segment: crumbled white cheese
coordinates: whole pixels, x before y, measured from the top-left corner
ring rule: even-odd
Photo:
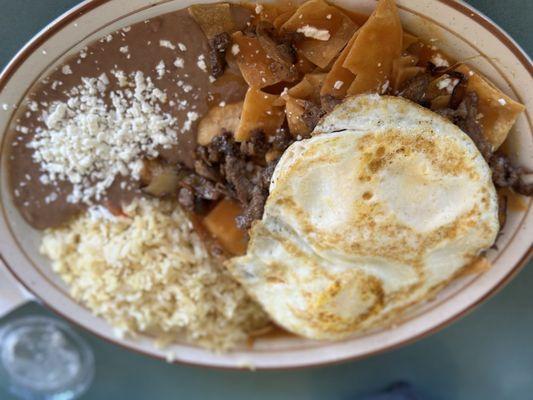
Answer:
[[[221,101],[219,104],[219,107],[225,107],[226,106],[226,102],[225,101]]]
[[[459,80],[455,78],[451,78],[447,75],[444,75],[444,78],[440,79],[436,84],[437,88],[441,90],[445,89],[449,95],[452,93],[456,85],[458,84]]]
[[[264,8],[263,5],[259,4],[257,4],[255,8],[255,13],[257,14],[261,14],[261,12],[262,12]]]
[[[195,112],[191,111],[192,112],[187,112],[187,118],[183,126],[182,130],[185,131],[189,131],[191,128],[193,122],[195,121],[199,118],[199,114]]]
[[[158,75],[159,80],[160,79],[164,76],[166,71],[166,67],[164,61],[162,60],[157,64],[156,69],[156,71]]]
[[[332,18],[332,14],[328,14],[326,17],[326,19],[330,20]]]
[[[205,56],[202,54],[201,53],[198,57],[197,61],[197,65],[202,71],[207,72],[207,66],[205,60]]]
[[[186,51],[187,49],[187,48],[184,43],[179,42],[178,45],[179,50],[182,51]]]
[[[156,87],[150,78],[138,71],[127,76],[122,71],[111,71],[123,89],[108,91],[109,80],[105,74],[97,78],[82,78],[82,83],[71,90],[67,102],[54,102],[41,114],[47,128],[37,131],[33,139],[27,146],[33,150],[33,159],[51,182],[60,181],[69,181],[72,185],[72,191],[66,199],[70,202],[91,204],[95,199],[100,200],[118,176],[129,176],[133,179],[139,180],[142,167],[141,157],[157,158],[160,148],[167,148],[176,142],[178,125],[175,118],[161,110],[161,104],[166,102],[166,94]]]
[[[62,67],[61,72],[65,75],[69,75],[73,73],[71,67],[67,64]]]
[[[501,106],[505,106],[507,103],[505,99],[504,98],[500,98],[499,97],[498,102]]]
[[[330,38],[330,34],[328,30],[320,29],[317,28],[309,25],[305,25],[302,27],[297,29],[297,32],[302,33],[303,33],[305,37],[307,37],[322,41],[328,41]]]
[[[177,48],[168,40],[160,40],[159,43],[161,47],[163,47],[168,48],[173,50]]]
[[[435,54],[431,59],[431,61],[435,66],[440,67],[447,67],[450,65],[448,61],[445,59],[439,54]]]
[[[131,30],[131,26],[126,27],[122,28],[122,31],[126,33],[130,31]]]
[[[129,51],[129,46],[123,46],[119,48],[119,51],[124,54],[127,54]]]
[[[184,59],[180,57],[176,57],[176,58],[173,64],[178,68],[184,68]]]
[[[238,44],[233,44],[231,48],[231,52],[234,56],[238,54],[240,52],[240,48]]]
[[[344,82],[339,80],[337,80],[334,84],[334,89],[338,90],[343,86]]]

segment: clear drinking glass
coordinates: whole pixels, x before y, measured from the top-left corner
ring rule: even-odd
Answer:
[[[51,318],[34,316],[19,319],[9,323],[0,328],[0,375],[3,375],[0,380],[5,382],[8,391],[17,397],[26,400],[71,400],[76,398],[86,391],[92,381],[94,373],[94,361],[93,354],[86,342],[65,323]]]

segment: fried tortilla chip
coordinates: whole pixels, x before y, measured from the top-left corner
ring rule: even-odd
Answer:
[[[424,70],[424,69],[420,67],[416,67],[418,61],[417,57],[409,55],[405,55],[393,60],[392,66],[391,77],[391,84],[394,92],[398,90],[404,82],[413,77]]]
[[[274,19],[273,24],[275,28],[279,30],[294,14],[296,10],[297,9],[294,9],[287,11],[280,14]]]
[[[257,130],[261,130],[267,135],[273,135],[281,126],[284,120],[285,114],[282,106],[276,106],[275,104],[279,96],[265,93],[256,88],[249,88],[245,98],[239,126],[235,134],[235,140],[239,142],[248,139],[253,131]]]
[[[206,36],[210,39],[219,34],[225,32],[232,33],[235,29],[234,22],[232,17],[230,5],[227,3],[218,3],[214,4],[203,4],[193,5],[188,8],[189,13],[199,25]]]
[[[320,73],[310,73],[305,75],[299,83],[288,90],[288,94],[293,98],[309,100],[317,104],[320,104],[320,93],[322,86],[327,74],[319,72]]]
[[[283,81],[289,82],[294,81],[299,76],[296,67],[278,53],[278,49],[273,41],[266,37],[250,37],[245,35],[241,32],[237,32],[232,35],[234,44],[238,46],[238,52],[235,56],[241,72],[246,82],[250,87],[259,88],[270,86]]]
[[[228,104],[223,107],[217,106],[212,107],[206,115],[201,120],[198,125],[197,140],[198,144],[204,146],[208,145],[215,136],[223,132],[236,132],[238,128],[243,107],[243,101],[235,103]]]
[[[330,96],[339,99],[343,98],[346,94],[349,87],[355,78],[355,75],[349,70],[343,67],[343,65],[350,50],[357,37],[359,31],[357,31],[334,63],[331,69],[325,78],[322,86],[320,94],[322,98]]]
[[[430,103],[430,108],[433,110],[437,110],[449,107],[450,102],[451,98],[451,94],[442,94],[444,95],[439,95],[431,100]]]
[[[473,91],[477,93],[479,99],[478,110],[482,117],[480,121],[482,122],[484,135],[496,150],[505,140],[510,130],[521,112],[525,111],[525,106],[517,102],[506,95],[493,85],[484,77],[478,72],[473,70],[465,64],[462,64],[455,70],[464,74],[468,79],[467,91]]]
[[[215,207],[203,220],[202,223],[210,234],[219,242],[226,251],[233,255],[240,255],[245,253],[247,245],[246,233],[237,227],[235,221],[236,217],[242,214],[242,209],[239,204],[234,201],[227,199],[222,199]]]
[[[322,0],[310,0],[300,6],[287,22],[282,25],[282,31],[293,32],[300,32],[305,35],[305,39],[297,42],[295,46],[309,61],[322,68],[326,68],[330,63],[339,53],[350,39],[358,27],[349,17],[336,7],[329,5]],[[319,32],[323,34],[319,40],[317,35]]]
[[[402,51],[403,32],[396,5],[394,0],[380,0],[375,10],[365,24],[359,29],[358,34],[342,66],[352,72],[356,76],[347,93],[353,95],[368,92],[376,92],[381,93],[385,87],[389,85],[392,69],[393,60],[399,57]]]
[[[293,137],[301,136],[305,137],[309,134],[311,130],[305,122],[302,117],[305,111],[304,100],[296,99],[290,96],[286,96],[286,106],[285,111],[290,132]]]

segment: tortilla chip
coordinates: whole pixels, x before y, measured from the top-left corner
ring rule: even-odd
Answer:
[[[294,98],[303,99],[312,101],[317,104],[320,104],[320,93],[322,86],[327,74],[325,73],[311,73],[305,75],[299,83],[288,90],[289,95]]]
[[[311,131],[307,125],[304,121],[302,117],[305,111],[304,100],[296,99],[290,96],[286,96],[286,106],[285,111],[290,133],[293,137],[302,136],[307,136]]]
[[[295,65],[299,74],[302,75],[313,72],[316,68],[315,64],[314,64],[305,57],[301,52],[297,51],[297,56],[298,60]]]
[[[479,99],[478,110],[482,115],[481,122],[483,126],[483,132],[488,141],[493,145],[494,149],[500,147],[507,137],[509,132],[519,116],[525,109],[524,105],[515,101],[503,93],[479,73],[475,71],[465,64],[461,64],[456,70],[464,74],[468,79],[467,91],[473,91],[477,93]]]
[[[219,3],[215,4],[203,4],[193,5],[188,8],[189,13],[199,25],[206,36],[210,39],[219,34],[225,32],[232,33],[235,29],[234,22],[231,13],[231,9],[229,3]]]
[[[430,108],[433,110],[437,110],[449,107],[450,102],[451,98],[451,94],[442,94],[444,95],[439,95],[431,100],[430,103]]]
[[[227,199],[223,199],[216,205],[214,209],[209,212],[202,221],[202,223],[210,234],[221,244],[224,249],[233,255],[241,255],[245,253],[247,245],[247,241],[245,231],[239,229],[236,225],[235,218],[243,213],[240,205],[234,201]]]
[[[241,72],[246,82],[250,87],[259,88],[270,86],[283,81],[289,82],[293,81],[299,76],[295,66],[279,57],[278,58],[276,46],[269,38],[263,37],[250,37],[245,35],[241,32],[237,32],[232,35],[234,44],[238,45],[239,51],[235,56]]]
[[[347,92],[352,95],[368,92],[382,92],[384,87],[390,82],[393,60],[399,57],[402,51],[403,32],[396,5],[394,0],[380,0],[375,10],[366,23],[359,29],[359,33],[342,66],[351,71],[356,77]]]
[[[334,63],[331,69],[325,78],[320,93],[321,97],[331,96],[339,99],[345,97],[346,94],[349,87],[355,78],[355,75],[349,70],[343,67],[343,65],[350,50],[357,37],[359,31],[357,31]]]
[[[283,25],[293,16],[296,10],[297,9],[293,9],[282,13],[275,18],[273,22],[274,27],[279,30],[281,27]]]
[[[309,0],[300,6],[287,22],[282,25],[281,29],[290,32],[295,32],[305,27],[309,27],[327,31],[329,34],[329,39],[324,41],[307,37],[303,40],[296,43],[295,46],[309,61],[322,68],[326,68],[331,61],[336,57],[350,39],[358,27],[349,17],[336,7],[329,5],[322,0]]]
[[[274,105],[279,96],[265,93],[256,88],[249,88],[245,98],[239,126],[235,134],[235,140],[239,142],[247,140],[253,131],[257,130],[261,130],[267,135],[273,135],[282,125],[285,116],[283,107]]]
[[[423,73],[423,69],[419,67],[415,67],[418,61],[418,60],[415,56],[408,55],[404,56],[401,56],[393,61],[392,65],[391,78],[391,83],[393,91],[397,91],[403,83],[417,74],[417,69],[413,70],[412,67],[416,68],[420,68]]]
[[[235,103],[229,104],[223,107],[219,106],[212,107],[209,111],[201,120],[198,125],[197,138],[198,145],[207,146],[215,136],[223,132],[235,132],[238,128],[243,107],[243,101]]]

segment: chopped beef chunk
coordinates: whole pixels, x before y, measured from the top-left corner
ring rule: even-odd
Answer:
[[[324,111],[329,112],[333,110],[336,106],[342,102],[342,99],[336,97],[328,94],[321,97],[321,101],[322,107]]]
[[[310,101],[304,101],[304,112],[302,115],[302,119],[309,129],[312,131],[318,123],[320,119],[326,112],[319,106]]]
[[[424,106],[428,106],[428,101],[427,94],[429,87],[430,83],[433,78],[430,73],[423,73],[413,77],[405,82],[400,89],[398,95],[402,97],[406,98],[414,102]]]
[[[245,230],[250,228],[254,220],[257,220],[262,218],[265,203],[268,196],[268,192],[255,185],[251,193],[250,200],[246,205],[244,209],[243,214],[238,216],[236,220],[236,223],[239,229]]]
[[[269,144],[266,136],[262,130],[257,130],[252,132],[250,137],[247,141],[241,142],[240,151],[244,154],[248,156],[260,159],[264,158],[265,154],[269,149]]]
[[[216,181],[219,179],[219,175],[217,170],[208,165],[205,160],[201,158],[197,158],[194,162],[194,169],[197,174],[203,177],[211,180]]]
[[[206,146],[197,146],[194,171],[180,166],[180,189],[178,193],[178,200],[182,206],[197,213],[204,212],[221,198],[226,197],[236,200],[242,206],[243,212],[236,220],[237,226],[243,229],[249,228],[254,220],[261,218],[269,190],[270,180],[279,156],[294,140],[285,129],[280,129],[276,135],[268,137],[261,131],[254,131],[247,141],[237,143],[231,133],[224,132],[214,137],[212,141]],[[267,162],[267,153],[274,151],[279,152],[272,162]]]
[[[527,196],[533,196],[533,183],[527,183],[524,179],[524,171],[520,168],[513,166],[508,158],[502,154],[496,152],[490,159],[489,164],[493,173],[493,180],[496,186],[501,187],[507,187],[512,189],[518,193]]]
[[[231,43],[231,38],[229,34],[224,32],[214,36],[209,42],[210,49],[208,59],[212,76],[216,78],[220,77],[224,72],[227,65],[225,55],[226,57],[226,52]]]
[[[487,141],[483,133],[482,127],[478,119],[478,95],[474,92],[468,92],[463,100],[457,109],[457,113],[454,122],[458,126],[466,133],[470,136],[485,159],[485,160],[489,161],[493,151],[492,145]]]
[[[211,201],[218,200],[222,197],[223,193],[219,190],[213,182],[191,171],[185,178],[181,180],[180,184],[193,190],[196,196],[202,199]]]
[[[260,183],[267,191],[269,188],[271,179],[274,171],[277,164],[277,160],[268,164],[265,169],[262,170],[261,179],[261,183]]]
[[[280,129],[272,138],[271,140],[272,150],[282,153],[292,142],[294,142],[294,138],[290,135],[287,129]]]
[[[227,155],[222,166],[225,178],[227,182],[233,190],[236,196],[236,199],[243,204],[248,202],[253,185],[246,173],[246,161],[243,159],[233,155]]]

